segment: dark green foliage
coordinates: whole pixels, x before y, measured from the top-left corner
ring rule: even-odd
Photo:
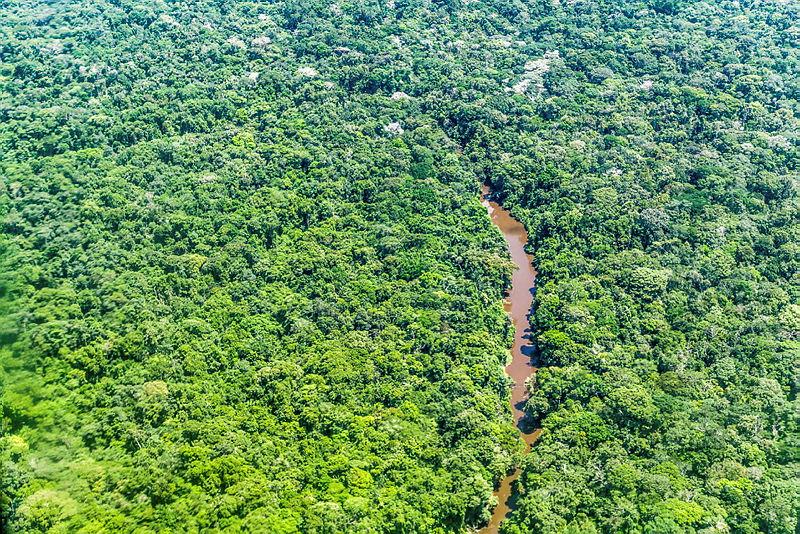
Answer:
[[[549,32],[537,34],[539,49],[561,51],[561,58],[550,65],[549,81],[536,97],[504,107],[509,123],[498,133],[475,134],[466,146],[531,232],[539,273],[534,324],[543,367],[532,384],[528,410],[545,430],[523,466],[520,507],[504,527],[505,532],[796,532],[800,510],[797,398],[800,346],[798,342],[798,244],[800,240],[797,179],[797,47],[784,47],[784,21],[798,17],[796,4],[655,3],[657,15],[636,9],[636,2],[588,2],[555,8]]]

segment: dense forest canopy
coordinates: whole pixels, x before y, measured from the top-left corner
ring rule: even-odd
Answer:
[[[518,506],[503,526],[505,532],[795,533],[800,513],[800,276],[800,237],[797,170],[800,105],[800,4],[789,0],[450,0],[322,1],[0,0],[0,360],[3,369],[0,455],[0,528],[13,532],[465,532],[486,523],[493,505],[492,488],[512,465],[522,462]],[[523,456],[508,404],[508,381],[503,371],[511,332],[501,301],[512,267],[479,199],[479,183],[488,183],[528,230],[539,276],[531,321],[541,369],[531,383],[527,410],[544,431],[530,454]]]

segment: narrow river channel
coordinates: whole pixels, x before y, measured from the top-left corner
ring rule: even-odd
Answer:
[[[487,209],[493,224],[499,228],[506,240],[511,257],[516,267],[512,276],[511,286],[503,306],[513,322],[515,331],[510,363],[506,366],[506,372],[513,381],[511,400],[514,419],[527,453],[540,434],[540,430],[532,427],[525,417],[523,406],[526,399],[525,380],[536,371],[531,359],[533,348],[529,338],[530,328],[528,317],[531,309],[536,275],[532,262],[533,258],[525,251],[528,235],[523,225],[511,216],[510,212],[490,199],[491,191],[485,184],[482,189],[482,203]],[[513,487],[520,473],[517,468],[512,473],[506,476],[495,493],[499,501],[488,525],[479,532],[482,534],[498,533],[501,523],[514,507]]]

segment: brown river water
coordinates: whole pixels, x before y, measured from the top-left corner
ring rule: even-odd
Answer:
[[[492,193],[485,184],[482,188],[482,203],[487,209],[493,224],[499,228],[507,243],[512,260],[516,267],[512,276],[511,287],[504,301],[504,308],[513,322],[515,333],[510,362],[505,369],[507,374],[513,381],[511,403],[515,423],[525,444],[526,454],[539,436],[540,430],[533,427],[525,416],[523,409],[527,396],[524,381],[536,371],[531,359],[533,348],[529,338],[530,334],[529,315],[532,304],[536,272],[533,266],[533,257],[524,251],[528,240],[528,235],[523,225],[511,216],[510,212],[487,197]],[[514,507],[514,483],[519,475],[519,469],[515,470],[502,479],[499,488],[494,492],[498,499],[498,503],[487,526],[480,530],[480,534],[492,534],[498,532],[501,523]]]

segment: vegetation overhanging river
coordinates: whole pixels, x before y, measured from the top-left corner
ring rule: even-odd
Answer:
[[[531,425],[523,409],[527,396],[525,382],[536,370],[531,359],[533,347],[530,341],[530,330],[529,315],[531,310],[536,273],[532,262],[533,258],[524,250],[529,237],[523,225],[511,216],[510,212],[491,199],[491,190],[484,184],[481,197],[482,203],[487,209],[492,222],[502,233],[506,241],[515,269],[512,276],[511,286],[504,303],[504,308],[511,318],[514,329],[514,340],[511,352],[512,359],[506,368],[506,372],[513,382],[511,399],[514,421],[525,444],[526,454],[541,433]],[[501,523],[513,508],[515,497],[513,493],[514,483],[519,475],[519,468],[515,470],[502,479],[499,487],[495,493],[498,499],[498,504],[495,508],[489,523],[479,532],[487,534],[498,532]]]

